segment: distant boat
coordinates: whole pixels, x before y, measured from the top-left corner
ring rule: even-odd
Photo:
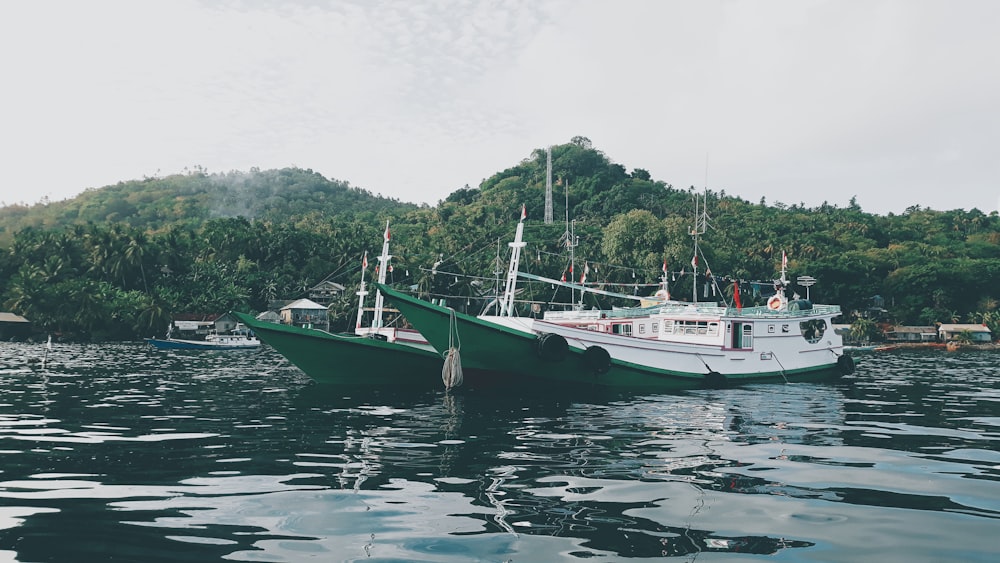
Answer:
[[[242,323],[238,323],[236,327],[229,334],[221,334],[213,333],[206,336],[205,340],[176,339],[171,337],[169,333],[165,339],[149,338],[144,339],[147,343],[158,349],[193,349],[204,350],[208,349],[217,350],[252,349],[259,348],[261,344],[260,340]]]

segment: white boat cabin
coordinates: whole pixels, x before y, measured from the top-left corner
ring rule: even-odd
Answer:
[[[796,307],[778,311],[765,307],[752,307],[740,309],[722,307],[712,304],[678,303],[643,309],[549,311],[543,316],[546,322],[603,333],[679,343],[716,346],[723,349],[753,350],[755,337],[777,337],[800,336],[812,344],[819,341],[827,331],[832,329],[828,319],[839,312],[839,307],[826,305]]]

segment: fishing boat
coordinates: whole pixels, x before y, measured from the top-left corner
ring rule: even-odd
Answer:
[[[158,349],[182,349],[215,350],[253,349],[260,347],[261,341],[249,330],[245,324],[238,324],[231,332],[224,334],[212,333],[207,335],[204,340],[177,339],[172,337],[169,330],[165,339],[151,338],[146,338],[145,342]]]
[[[363,326],[367,290],[364,276],[368,266],[367,253],[363,257],[356,326],[353,333],[331,333],[323,330],[299,327],[258,320],[247,314],[236,312],[231,313],[256,332],[260,338],[316,382],[327,384],[363,385],[404,385],[441,386],[443,359],[420,333],[413,329],[386,325],[384,321],[384,298],[380,292],[376,292],[374,314],[371,325]],[[390,231],[387,222],[378,268],[378,282],[384,283],[391,257],[389,253]]]
[[[351,334],[336,334],[317,329],[310,329],[258,320],[244,313],[231,313],[252,328],[260,338],[316,382],[326,384],[365,385],[416,385],[437,387],[441,385],[442,358],[436,351],[374,337]]]
[[[703,385],[717,386],[741,382],[811,380],[853,372],[853,359],[844,353],[841,337],[832,329],[832,319],[841,313],[837,305],[816,305],[806,300],[789,300],[784,296],[786,259],[782,262],[782,278],[776,282],[776,295],[763,307],[721,306],[713,303],[669,302],[664,298],[659,306],[603,310],[553,312],[540,319],[517,317],[514,304],[525,217],[524,210],[514,238],[505,289],[494,315],[470,316],[418,299],[382,285],[376,285],[435,348],[442,352],[460,345],[464,369],[571,383],[593,383],[611,387],[677,389]],[[584,291],[591,289],[563,283]]]

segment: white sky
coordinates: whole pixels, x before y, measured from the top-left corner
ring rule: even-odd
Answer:
[[[939,209],[997,210],[1000,200],[1000,3],[992,0],[682,1],[513,0],[167,1],[69,1],[5,0],[0,5],[0,202],[11,204],[63,199],[120,181],[176,173],[199,165],[210,172],[299,166],[402,201],[435,203],[453,191],[514,165],[534,151],[582,135],[625,169],[641,168],[676,187],[705,186],[754,201],[845,205],[853,195],[866,212],[901,212],[913,204]]]

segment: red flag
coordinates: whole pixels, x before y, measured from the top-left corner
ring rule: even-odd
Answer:
[[[782,269],[787,269],[788,260],[785,251],[783,251],[782,254]]]
[[[524,204],[522,204],[522,210],[521,217],[520,217],[522,221],[525,219],[526,219],[526,205]]]
[[[363,268],[363,269],[367,269],[368,265],[367,255],[367,251],[365,251],[363,258],[363,264],[362,262]]]
[[[586,281],[587,275],[589,272],[589,263],[585,263],[585,269],[580,279],[580,284],[584,284]]]
[[[698,260],[698,259],[697,255],[694,255],[691,262],[692,267],[697,268]]]
[[[384,234],[384,241],[388,242],[391,238],[390,231],[388,223],[387,224]]]
[[[741,310],[740,286],[738,281],[734,281],[734,303],[737,310]]]
[[[565,282],[567,278],[566,276],[566,272],[564,271],[561,277],[561,281],[564,282]]]
[[[666,275],[668,272],[667,264],[665,260],[663,263],[662,270],[662,272]]]

